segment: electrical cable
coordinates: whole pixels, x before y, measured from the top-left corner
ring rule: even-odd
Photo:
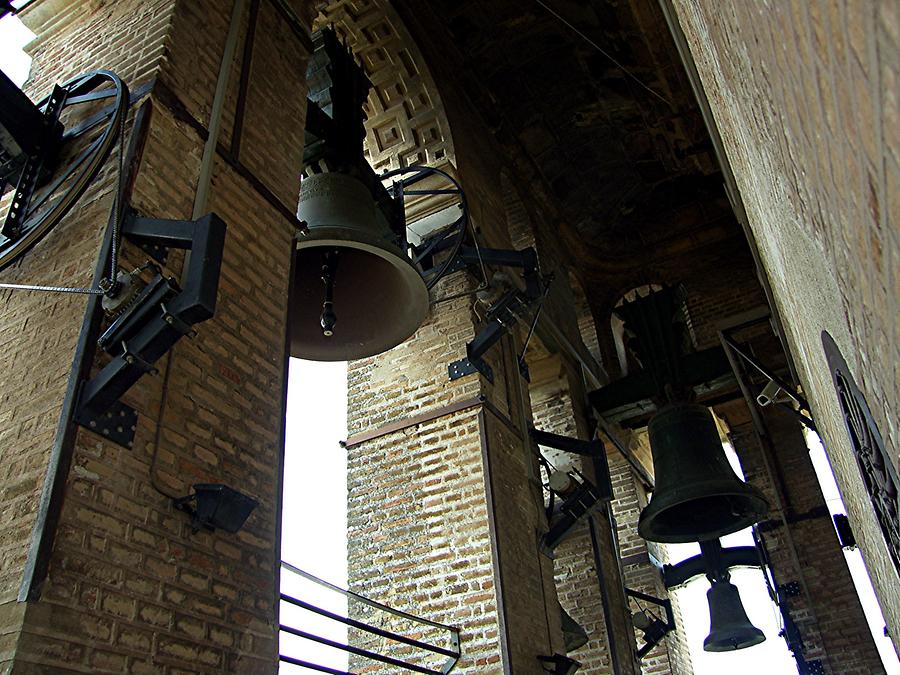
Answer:
[[[535,0],[535,2],[546,10],[583,39],[603,55],[629,77],[654,96],[674,109],[674,106],[665,98],[647,85],[631,72],[623,65],[588,36],[547,5],[541,0]]]

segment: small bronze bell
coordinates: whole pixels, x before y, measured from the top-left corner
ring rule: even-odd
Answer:
[[[763,642],[766,638],[763,632],[751,623],[743,607],[737,587],[726,579],[713,583],[707,594],[710,613],[710,634],[704,639],[703,651],[714,652],[731,651],[746,648]]]

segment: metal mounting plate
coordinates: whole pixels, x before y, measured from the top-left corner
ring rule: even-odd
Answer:
[[[160,244],[143,241],[137,245],[148,254],[155,261],[162,265],[166,264],[169,252],[168,248]]]
[[[450,381],[455,380],[478,371],[485,377],[493,384],[493,373],[492,369],[487,363],[479,359],[471,360],[467,357],[453,362],[448,365],[448,370]]]
[[[76,414],[75,419],[77,423],[86,428],[105,437],[123,447],[132,448],[137,422],[137,412],[129,406],[119,401],[114,401],[105,412],[97,414],[81,407]]]

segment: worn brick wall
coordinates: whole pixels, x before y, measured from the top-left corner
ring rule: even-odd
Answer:
[[[888,448],[897,448],[898,370],[900,347],[897,330],[898,233],[896,188],[900,172],[896,86],[898,64],[897,5],[889,0],[868,2],[723,3],[674,1],[673,5],[695,62],[741,196],[805,388],[892,634],[900,635],[900,581],[886,551],[855,462],[822,349],[821,332],[827,329],[840,347],[870,405]],[[895,466],[900,465],[897,452],[891,453]]]
[[[0,613],[3,635],[0,662],[7,662],[13,655],[25,607],[14,602],[20,586],[39,499],[85,306],[85,296],[1,291],[0,341],[9,357],[0,376],[0,458],[5,468],[2,483],[3,516],[0,525]],[[36,99],[48,94],[53,84],[101,66],[117,71],[134,85],[147,80],[158,70],[165,43],[166,28],[171,20],[172,2],[126,3],[99,13],[88,3],[55,3],[47,10],[59,13],[46,37],[31,48],[35,60],[26,91]],[[109,166],[91,186],[67,218],[21,261],[2,273],[3,281],[17,283],[88,286],[112,200],[113,176]],[[29,12],[38,15],[42,8],[36,4]]]
[[[827,673],[883,673],[883,667],[870,633],[830,516],[817,481],[799,423],[787,413],[776,409],[764,415],[768,440],[759,441],[744,402],[735,402],[718,409],[728,423],[730,439],[741,460],[746,479],[763,490],[772,508],[767,519],[758,525],[771,560],[771,572],[779,585],[797,582],[801,589],[800,594],[789,599],[791,614],[803,637],[804,657],[808,660],[819,660]],[[763,445],[768,442],[772,443],[768,454]]]
[[[60,672],[68,669],[95,672],[272,672],[277,658],[277,580],[286,302],[291,252],[292,222],[303,135],[306,48],[270,3],[261,3],[258,27],[267,38],[256,41],[252,68],[267,75],[247,90],[246,118],[271,120],[244,134],[241,157],[220,152],[215,160],[208,209],[218,213],[228,225],[216,317],[200,326],[197,338],[180,342],[159,364],[161,376],[145,376],[124,398],[140,413],[133,449],[125,449],[82,429],[69,449],[73,460],[41,598],[14,608],[25,616],[20,634],[7,633],[4,657],[15,660],[16,672]],[[74,2],[71,24],[39,32],[35,72],[41,82],[53,82],[71,66],[77,71],[101,65],[137,78],[155,76],[158,82],[144,109],[148,127],[130,201],[142,214],[170,218],[190,218],[208,117],[201,103],[212,101],[231,3],[209,2]],[[172,508],[170,496],[186,494],[196,482],[223,482],[258,498],[261,503],[239,534],[192,533],[188,520]],[[68,240],[85,244],[81,259],[69,254],[61,282],[82,285],[93,265],[109,206],[109,181],[96,182],[108,195],[85,203],[63,226]],[[67,377],[84,304],[53,312],[47,317],[59,327],[59,367],[51,366],[44,350],[41,371],[58,379],[59,399]],[[42,274],[36,263],[78,251],[49,238],[20,263],[19,271]],[[34,448],[33,470],[37,478],[44,476],[52,433],[29,434]],[[122,265],[129,269],[143,261],[145,254],[125,243]],[[33,24],[41,24],[42,11],[58,10],[60,4],[46,0],[30,9]],[[235,115],[236,96],[226,104],[226,139]],[[49,385],[45,391],[49,430],[56,421]],[[247,163],[268,154],[270,164],[264,172]],[[178,275],[181,256],[173,255],[167,272]],[[21,576],[21,562],[6,568],[12,577]],[[34,512],[35,496],[24,502]]]
[[[480,672],[478,668],[497,667],[499,630],[484,475],[477,410],[467,409],[364,442],[352,443],[353,435],[375,431],[387,424],[458,402],[474,400],[480,390],[477,376],[450,382],[446,364],[457,357],[474,331],[459,320],[469,312],[464,298],[447,303],[431,316],[410,340],[382,355],[351,362],[348,371],[348,572],[351,589],[403,611],[462,628],[462,672]],[[442,292],[457,292],[468,287],[468,280],[459,273],[440,284]],[[376,648],[388,646],[371,636],[351,635],[354,644]],[[357,615],[363,619],[391,621],[361,606]],[[387,624],[401,630],[404,626],[395,621]]]

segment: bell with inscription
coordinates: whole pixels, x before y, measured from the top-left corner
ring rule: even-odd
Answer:
[[[705,406],[689,403],[673,403],[662,408],[650,421],[648,427],[656,484],[652,499],[639,517],[638,532],[646,540],[667,543],[684,543],[711,539],[743,529],[762,519],[767,512],[768,504],[758,489],[740,480],[729,465],[711,412]]]
[[[291,356],[315,361],[341,361],[359,359],[386,351],[410,337],[425,319],[429,305],[429,294],[422,276],[402,247],[406,240],[392,231],[382,210],[377,207],[370,191],[360,179],[345,173],[332,172],[312,175],[301,183],[298,216],[306,227],[297,237],[290,318],[291,328]]]

